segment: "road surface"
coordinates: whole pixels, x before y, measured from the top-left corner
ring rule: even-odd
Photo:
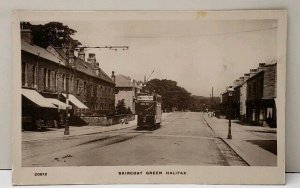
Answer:
[[[191,165],[214,166],[224,166],[235,165],[242,166],[247,165],[232,149],[219,138],[213,132],[203,119],[202,113],[192,112],[176,112],[172,113],[164,114],[161,128],[153,131],[141,130],[137,130],[136,126],[104,132],[96,132],[92,134],[80,135],[72,137],[64,137],[55,139],[35,141],[29,141],[27,140],[22,142],[22,165],[27,166],[112,166],[116,165],[120,166],[125,165]]]

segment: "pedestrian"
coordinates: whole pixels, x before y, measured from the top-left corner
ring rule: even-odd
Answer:
[[[123,125],[125,121],[124,118],[121,118],[121,124]]]

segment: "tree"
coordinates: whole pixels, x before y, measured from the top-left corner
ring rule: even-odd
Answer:
[[[128,109],[127,109],[125,104],[124,99],[120,100],[119,100],[116,106],[116,114],[127,114],[128,113]]]
[[[130,107],[127,107],[127,114],[132,114],[132,111]]]
[[[26,27],[27,27],[32,30],[33,38],[33,42],[37,45],[45,48],[49,46],[50,45],[52,45],[56,47],[65,47],[67,46],[73,48],[77,47],[82,44],[77,40],[73,39],[72,37],[77,31],[59,22],[50,22],[44,25],[33,25],[29,23],[26,23]]]
[[[157,79],[153,79],[149,81],[148,81],[146,85],[145,89],[151,92],[155,92],[161,95],[162,97],[162,109],[165,110],[170,110],[175,107],[179,110],[184,110],[189,108],[190,104],[190,99],[191,94],[188,92],[182,87],[178,86],[176,81],[169,80],[163,79],[161,80]]]

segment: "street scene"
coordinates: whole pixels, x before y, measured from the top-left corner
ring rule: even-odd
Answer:
[[[21,45],[22,105],[22,167],[93,166],[123,166],[168,165],[229,166],[277,166],[277,126],[277,85],[277,76],[276,41],[277,21],[272,19],[262,20],[226,20],[200,21],[195,19],[190,21],[178,20],[148,20],[80,22],[75,21],[57,22],[20,22]]]
[[[270,143],[276,141],[276,134],[268,129],[257,129],[245,126],[241,128],[237,127],[233,127],[233,136],[238,137],[227,143],[224,139],[223,133],[227,133],[222,122],[216,123],[216,118],[209,118],[207,114],[192,112],[176,112],[163,115],[164,120],[160,129],[152,131],[140,131],[136,130],[136,122],[132,122],[126,125],[116,125],[109,127],[100,127],[94,130],[90,127],[83,129],[74,130],[74,136],[65,137],[58,131],[42,132],[38,134],[30,133],[23,134],[23,150],[24,154],[23,161],[24,166],[73,166],[77,165],[81,166],[86,165],[107,166],[120,165],[171,165],[180,164],[184,165],[223,166],[237,166],[260,165],[261,163],[255,159],[262,157],[269,161],[267,165],[276,165],[276,154]],[[216,127],[210,127],[210,123],[214,122]],[[237,144],[233,149],[229,146]],[[248,158],[241,158],[245,154]],[[243,147],[241,149],[233,150],[239,147]],[[234,140],[241,142],[236,144]]]

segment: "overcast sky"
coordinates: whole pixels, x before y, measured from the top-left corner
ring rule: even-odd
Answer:
[[[185,88],[194,95],[209,96],[211,92],[211,87],[214,86],[214,95],[218,95],[225,90],[226,86],[232,85],[233,80],[238,78],[249,71],[250,68],[257,68],[258,63],[273,60],[276,56],[276,38],[277,25],[276,20],[252,20],[230,21],[185,20],[179,21],[132,21],[66,22],[63,23],[76,30],[78,32],[73,36],[80,41],[83,45],[90,46],[129,45],[129,51],[94,50],[90,49],[85,53],[95,53],[101,68],[110,76],[113,69],[116,74],[121,74],[129,76],[137,80],[143,80],[145,74],[148,76],[154,69],[154,72],[151,78],[168,79],[175,80],[181,86]]]

